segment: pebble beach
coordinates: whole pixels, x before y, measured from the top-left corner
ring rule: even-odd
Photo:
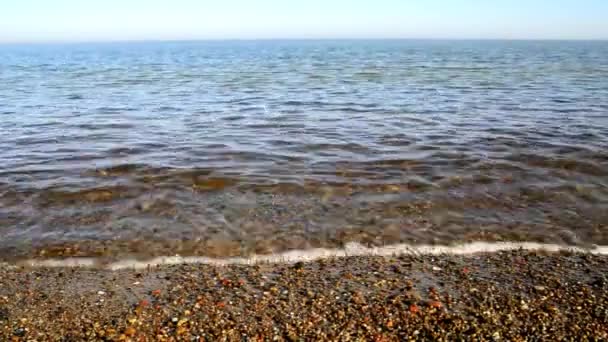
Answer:
[[[608,256],[587,253],[516,250],[466,255],[416,255],[335,257],[305,262],[265,263],[238,265],[182,264],[112,270],[101,267],[29,267],[4,264],[0,268],[0,341],[294,341],[325,340],[340,341],[477,340],[481,341],[570,340],[603,341],[608,337]]]

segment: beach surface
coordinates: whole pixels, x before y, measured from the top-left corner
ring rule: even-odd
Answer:
[[[606,340],[608,334],[608,256],[593,253],[532,251],[516,250],[457,255],[407,254],[391,256],[345,256],[320,258],[310,261],[214,265],[201,263],[118,268],[99,265],[85,267],[0,266],[0,340],[7,341],[208,341],[333,340],[344,341],[463,340]]]

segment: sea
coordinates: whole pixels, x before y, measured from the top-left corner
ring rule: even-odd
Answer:
[[[596,41],[287,40],[254,41],[216,41],[25,44],[0,44],[0,260],[80,256],[147,258],[166,255],[217,257],[242,257],[321,248],[340,248],[350,243],[377,248],[396,244],[446,246],[475,242],[531,242],[583,247],[608,244],[608,42]]]

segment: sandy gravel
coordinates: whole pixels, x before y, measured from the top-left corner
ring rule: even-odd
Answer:
[[[336,340],[340,341],[465,340],[497,340],[512,341],[535,340],[608,340],[608,256],[582,254],[515,251],[464,256],[412,256],[388,257],[354,256],[302,263],[217,266],[199,265],[160,266],[147,269],[114,271],[83,268],[25,268],[6,265],[0,266],[0,341],[195,341]]]

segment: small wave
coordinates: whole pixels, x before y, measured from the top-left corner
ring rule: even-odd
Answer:
[[[553,244],[548,244],[529,242],[499,242],[495,243],[481,242],[475,242],[456,246],[422,245],[399,244],[380,247],[366,247],[357,243],[349,243],[342,249],[322,249],[298,250],[275,254],[263,255],[254,255],[250,257],[222,258],[170,256],[159,257],[144,261],[129,259],[121,260],[107,264],[95,258],[38,259],[32,259],[16,262],[17,266],[38,267],[98,267],[115,271],[125,269],[138,269],[166,265],[195,264],[202,264],[222,266],[231,265],[254,265],[262,263],[286,263],[305,262],[317,260],[358,256],[384,256],[388,257],[403,255],[468,255],[486,253],[494,253],[517,250],[554,252],[588,253],[600,255],[608,255],[608,246],[595,246],[591,248],[586,248]]]
[[[74,128],[85,130],[102,130],[123,129],[131,129],[135,128],[135,125],[130,123],[96,123],[94,124],[90,123],[86,123],[88,124],[83,124],[73,125]]]
[[[606,176],[607,172],[602,166],[591,161],[585,161],[577,159],[567,158],[561,157],[545,156],[533,154],[513,154],[505,159],[514,162],[520,162],[531,166],[552,169],[558,169],[577,172],[594,176]]]
[[[67,96],[67,99],[70,100],[80,100],[84,99],[84,96],[77,94],[71,94]]]
[[[121,198],[129,197],[136,189],[123,186],[109,186],[105,187],[102,187],[72,191],[49,189],[40,194],[41,204],[45,206],[59,206],[74,203],[79,203],[83,201],[91,203],[96,203],[109,202]]]

